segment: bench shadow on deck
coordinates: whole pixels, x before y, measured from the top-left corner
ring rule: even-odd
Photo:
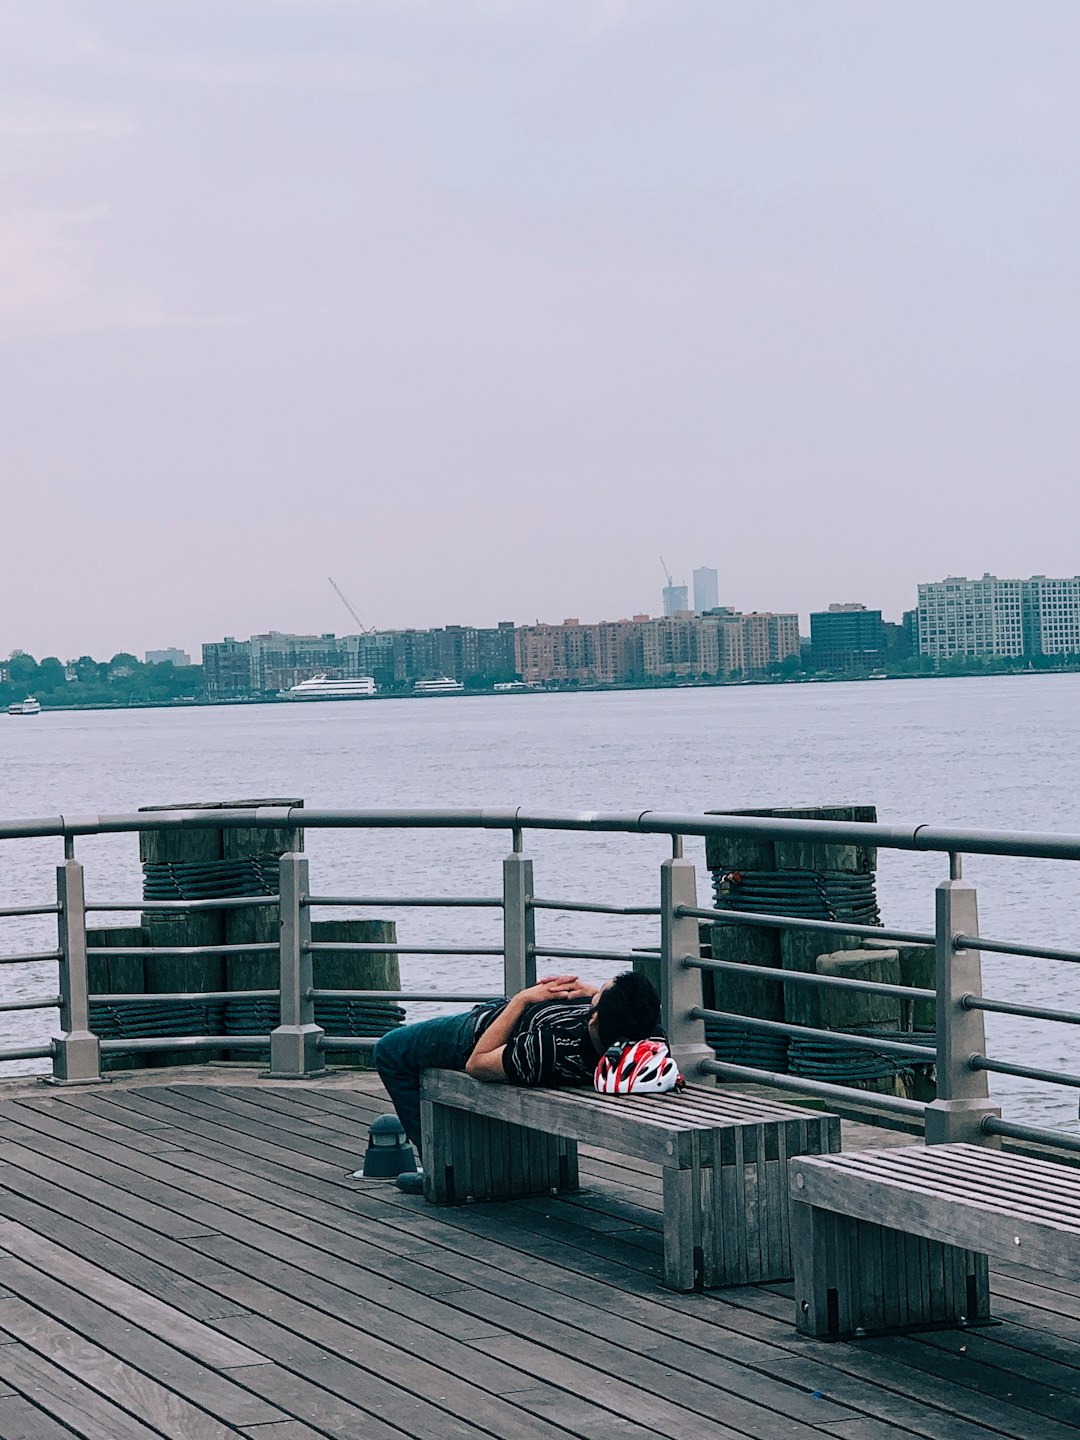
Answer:
[[[262,1440],[312,1440],[317,1437],[533,1440],[607,1440],[841,1437],[845,1440],[976,1439],[1056,1440],[1080,1436],[1080,1286],[1007,1266],[993,1274],[995,1328],[833,1344],[802,1340],[794,1333],[790,1284],[677,1296],[660,1288],[659,1177],[643,1166],[582,1150],[583,1194],[436,1210],[385,1182],[356,1182],[370,1120],[388,1107],[375,1079],[349,1074],[313,1084],[270,1085],[224,1068],[134,1076],[110,1085],[59,1091],[27,1084],[0,1093],[0,1437],[4,1440],[155,1440],[209,1440],[240,1435]]]

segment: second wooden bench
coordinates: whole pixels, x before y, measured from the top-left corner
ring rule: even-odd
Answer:
[[[829,1339],[876,1332],[984,1322],[989,1318],[988,1254],[1062,1275],[1080,1278],[1080,1171],[1062,1164],[975,1145],[954,1143],[923,1147],[908,1147],[798,1160],[791,1165],[792,1231],[795,1238],[796,1326],[807,1335]]]
[[[828,1154],[840,1149],[839,1117],[707,1086],[689,1086],[682,1092],[651,1096],[603,1096],[590,1089],[534,1089],[480,1082],[454,1070],[424,1071],[421,1104],[426,1199],[441,1205],[578,1189],[577,1145],[582,1142],[658,1165],[662,1174],[665,1284],[676,1290],[787,1280],[792,1274],[786,1163],[794,1156]]]

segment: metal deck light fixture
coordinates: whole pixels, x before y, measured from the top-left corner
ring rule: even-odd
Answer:
[[[405,1133],[396,1115],[385,1114],[376,1118],[370,1126],[367,1149],[362,1170],[354,1173],[359,1178],[393,1178],[405,1172],[416,1172],[417,1168],[414,1151],[406,1140]]]

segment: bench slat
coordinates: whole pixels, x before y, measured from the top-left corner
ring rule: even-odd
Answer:
[[[998,1252],[1019,1259],[1030,1240],[1015,1246],[1015,1237],[1025,1225],[1052,1243],[1055,1236],[1080,1238],[1080,1211],[1045,1201],[1037,1189],[1041,1171],[1028,1169],[1011,1187],[1001,1188],[992,1181],[1010,1173],[1008,1165],[988,1164],[990,1180],[981,1192],[975,1187],[958,1185],[949,1165],[951,1146],[916,1148],[806,1159],[793,1169],[792,1194],[798,1201],[891,1225],[890,1214],[898,1217],[893,1228],[904,1228],[902,1220],[917,1213],[928,1225],[936,1220],[940,1229],[962,1225],[953,1213],[970,1212],[963,1224],[966,1231],[979,1230],[968,1242],[974,1248],[991,1248]],[[1034,1162],[1052,1173],[1057,1169],[1052,1162]],[[985,1154],[1011,1159],[988,1149]]]
[[[1051,1182],[1035,1172],[1005,1173],[995,1169],[980,1177],[968,1166],[953,1166],[950,1157],[942,1157],[942,1163],[927,1166],[922,1159],[922,1152],[900,1150],[898,1156],[911,1156],[873,1172],[890,1175],[899,1183],[935,1191],[944,1186],[948,1195],[1011,1213],[1023,1213],[1034,1219],[1060,1220],[1067,1226],[1075,1221],[1080,1229],[1080,1189],[1074,1194],[1042,1189]]]

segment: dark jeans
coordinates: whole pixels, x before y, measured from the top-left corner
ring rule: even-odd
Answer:
[[[406,1025],[387,1033],[378,1040],[374,1052],[375,1064],[407,1136],[419,1152],[421,1148],[420,1098],[420,1073],[424,1068],[435,1067],[463,1070],[472,1048],[473,1015],[467,1012]]]

